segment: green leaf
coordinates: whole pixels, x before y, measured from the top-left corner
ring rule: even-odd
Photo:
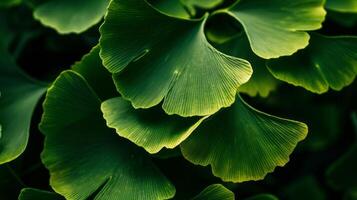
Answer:
[[[355,0],[327,0],[326,3],[326,8],[332,10],[340,12],[356,13],[357,11],[357,1]]]
[[[246,200],[279,200],[278,198],[273,195],[269,194],[258,194],[260,195],[256,195],[245,199]]]
[[[309,47],[296,53],[292,56],[279,58],[268,62],[269,69],[276,78],[294,85],[303,87],[312,92],[321,94],[328,91],[329,87],[335,90],[340,90],[344,87],[352,83],[357,73],[357,37],[340,36],[336,37],[330,37],[314,34],[311,39]]]
[[[168,15],[175,16],[173,17],[178,17],[186,19],[189,19],[190,17],[190,16],[184,7],[180,0],[150,0],[149,3],[162,12],[166,13]]]
[[[224,109],[205,122],[186,140],[181,145],[181,149],[184,157],[192,163],[204,166],[211,165],[213,174],[225,181],[240,182],[263,179],[266,174],[272,172],[276,166],[283,166],[289,161],[289,156],[297,145],[297,143],[305,138],[307,133],[307,126],[302,123],[272,116],[261,112],[251,107],[240,98],[238,98],[232,107]]]
[[[204,0],[206,1],[198,0],[180,0],[185,6],[189,12],[190,12],[192,16],[196,16],[197,14],[197,10],[202,10],[206,11],[207,10],[211,10],[222,4],[225,1],[223,0]]]
[[[0,123],[0,164],[2,164],[13,160],[19,156],[25,149],[27,144],[32,114],[39,100],[44,93],[47,87],[47,85],[34,81],[22,73],[17,67],[14,61],[6,50],[3,50],[0,46]]]
[[[30,188],[25,188],[23,189],[22,189],[20,194],[18,198],[20,200],[64,200],[64,198],[58,194],[51,192],[41,190]]]
[[[357,144],[355,143],[350,150],[343,155],[328,168],[327,173],[327,179],[330,185],[337,189],[342,190],[352,190],[356,192],[357,192],[357,170],[356,172],[357,166],[356,156],[357,154]]]
[[[112,79],[111,75],[102,64],[102,62],[99,56],[100,47],[97,45],[87,54],[78,62],[72,66],[72,70],[77,72],[82,75],[91,86],[99,97],[104,100],[117,96],[117,92]]]
[[[241,0],[227,11],[222,11],[227,13],[238,20],[242,24],[249,39],[251,47],[254,53],[263,58],[267,59],[290,55],[296,52],[297,50],[305,48],[308,44],[309,38],[307,31],[315,30],[320,28],[326,13],[323,7],[324,0],[301,0],[297,1],[275,0]]]
[[[159,107],[144,110],[140,109],[137,110],[132,107],[130,103],[119,97],[105,101],[102,105],[101,109],[107,122],[107,126],[116,129],[116,132],[121,136],[128,139],[137,145],[142,147],[150,153],[157,153],[164,147],[172,149],[179,145],[184,140],[198,127],[205,118],[194,117],[192,118],[183,118],[176,116],[169,116]]]
[[[206,188],[196,196],[191,200],[234,200],[235,198],[234,193],[223,186],[224,185],[218,184],[215,184],[211,185]]]
[[[0,3],[0,7],[6,7],[15,6],[21,3],[23,1],[21,0],[1,0]]]
[[[109,0],[49,0],[44,2],[34,9],[34,17],[38,20],[44,25],[52,28],[62,34],[75,33],[80,33],[86,30],[100,21],[104,15],[107,7],[109,3]]]
[[[167,16],[154,9],[143,0],[114,0],[110,3],[108,14],[100,30],[101,34],[100,44],[101,48],[101,56],[105,66],[110,72],[115,73],[114,78],[117,88],[124,98],[130,100],[135,108],[148,108],[156,105],[163,101],[163,108],[167,114],[177,114],[185,117],[198,115],[202,116],[214,113],[221,108],[230,106],[234,101],[238,87],[249,80],[252,72],[251,66],[247,61],[220,53],[207,42],[204,32],[205,19],[199,20],[186,20]]]
[[[278,86],[278,82],[271,74],[266,67],[265,60],[255,55],[249,48],[249,42],[246,36],[240,35],[216,47],[221,51],[229,55],[242,58],[250,62],[252,66],[253,70],[253,74],[249,81],[241,86],[238,90],[242,93],[245,93],[253,97],[259,95],[263,97],[267,97],[271,91],[275,90]]]
[[[173,197],[175,192],[174,186],[163,176],[159,170],[149,159],[148,155],[144,151],[133,144],[117,136],[114,131],[105,126],[105,122],[100,111],[100,101],[92,89],[85,80],[78,73],[71,71],[66,71],[61,74],[48,91],[44,105],[44,114],[40,126],[41,131],[45,134],[46,138],[45,143],[45,148],[42,154],[42,161],[49,170],[51,175],[50,183],[54,190],[68,199],[85,199],[95,194],[95,199],[135,199],[165,199]]]

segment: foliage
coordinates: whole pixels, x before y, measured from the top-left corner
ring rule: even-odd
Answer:
[[[353,131],[357,131],[356,103],[357,99],[356,86],[353,82],[357,74],[357,2],[353,0],[298,0],[294,1],[274,0],[102,0],[77,1],[61,0],[7,0],[0,3],[0,199],[30,200],[35,199],[157,199],[231,200],[236,198],[252,200],[297,199],[326,199],[329,195],[336,199],[357,199],[356,145]],[[285,117],[279,117],[259,110],[265,110]]]

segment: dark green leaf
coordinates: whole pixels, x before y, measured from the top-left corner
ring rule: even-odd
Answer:
[[[278,166],[283,166],[289,161],[289,156],[293,151],[299,141],[303,140],[306,136],[307,132],[307,126],[302,123],[272,116],[261,112],[251,107],[239,98],[232,107],[224,109],[206,121],[186,140],[181,145],[181,149],[184,157],[192,163],[206,166],[211,164],[213,174],[225,181],[239,182],[263,179],[267,173],[271,172]]]
[[[329,87],[335,90],[340,90],[344,87],[352,83],[357,74],[357,37],[350,37],[344,36],[334,37],[330,37],[314,34],[311,39],[309,47],[296,53],[292,56],[279,58],[268,62],[269,69],[274,76],[279,79],[294,85],[303,87],[308,90],[315,93],[323,93],[328,91]]]
[[[68,199],[85,199],[95,193],[95,199],[164,199],[170,198],[174,196],[175,190],[174,186],[168,181],[148,158],[144,151],[138,148],[131,143],[116,135],[114,131],[106,127],[100,109],[100,100],[84,79],[77,72],[67,71],[62,73],[49,90],[44,103],[44,114],[40,126],[42,132],[46,135],[45,147],[42,157],[43,162],[50,172],[51,176],[50,182],[54,190]]]

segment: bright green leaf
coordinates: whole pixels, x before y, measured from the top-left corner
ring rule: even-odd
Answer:
[[[80,33],[86,30],[100,21],[104,15],[107,7],[109,3],[109,0],[49,0],[42,3],[42,4],[35,8],[34,17],[46,26],[50,27],[62,34],[73,33]]]
[[[191,136],[181,144],[181,149],[184,157],[192,163],[206,166],[211,164],[213,174],[225,181],[239,182],[263,179],[266,174],[271,172],[278,166],[283,166],[289,161],[289,156],[297,145],[297,143],[305,138],[307,133],[307,126],[302,123],[272,116],[261,112],[251,107],[240,98],[238,98],[232,107],[224,109],[199,126]]]
[[[353,13],[357,12],[357,1],[355,0],[327,0],[326,3],[326,8],[332,10],[340,12],[346,12]]]
[[[249,48],[249,43],[247,39],[243,34],[230,40],[222,44],[217,47],[219,50],[227,54],[245,59],[251,63],[253,70],[253,74],[250,80],[246,83],[239,87],[239,91],[247,94],[251,96],[257,96],[258,94],[263,97],[268,97],[269,93],[277,88],[278,84],[278,80],[275,79],[268,70],[265,64],[265,60],[255,55]]]
[[[251,47],[254,53],[263,58],[270,59],[293,54],[298,50],[307,47],[309,40],[309,35],[305,32],[308,31],[320,29],[326,13],[323,7],[324,0],[301,0],[297,1],[279,0],[241,0],[227,11],[222,12],[226,12],[235,18],[242,24],[249,39]]]
[[[128,139],[138,145],[142,147],[150,153],[157,153],[164,147],[172,149],[179,145],[184,140],[194,131],[205,118],[200,118],[196,117],[192,118],[183,118],[176,116],[169,116],[159,107],[143,110],[133,108],[130,103],[119,97],[105,101],[101,106],[104,117],[106,119],[108,127],[115,128],[117,133],[121,136]]]
[[[166,113],[184,116],[192,116],[197,115],[202,116],[214,113],[221,108],[230,106],[234,101],[238,87],[249,80],[252,72],[251,66],[247,61],[220,53],[207,42],[204,32],[205,19],[193,21],[170,17],[159,12],[142,0],[112,0],[105,21],[101,28],[101,35],[100,44],[102,49],[101,54],[105,67],[113,73],[117,88],[124,98],[130,100],[135,108],[148,108],[156,105],[163,101],[163,108]]]
[[[0,132],[0,164],[2,164],[13,160],[21,154],[25,149],[28,141],[30,125],[32,114],[39,100],[46,90],[47,86],[31,79],[22,73],[17,67],[14,60],[11,57],[7,51],[0,48],[0,124],[1,127]]]
[[[245,199],[246,200],[279,200],[278,198],[273,195],[269,194],[258,194],[260,195],[256,195]]]
[[[330,37],[314,34],[311,39],[309,47],[296,53],[292,56],[279,58],[268,62],[269,69],[276,78],[294,85],[303,87],[308,90],[315,93],[323,93],[328,91],[329,87],[335,90],[340,90],[344,87],[352,83],[357,74],[357,37],[350,37],[344,36],[334,37]]]
[[[196,196],[191,200],[234,200],[235,198],[234,193],[223,186],[224,185],[218,184],[215,184],[211,185],[206,188]]]
[[[100,111],[100,100],[84,79],[77,72],[67,71],[62,73],[49,90],[44,103],[44,114],[40,126],[41,131],[45,134],[46,138],[44,151],[42,155],[42,160],[51,173],[50,183],[54,190],[68,199],[85,199],[95,193],[95,199],[123,199],[127,200],[136,199],[165,199],[173,197],[175,190],[174,186],[168,181],[148,158],[144,151],[131,143],[117,136],[115,132],[105,126],[105,122]]]
[[[22,189],[20,194],[18,198],[20,200],[64,200],[64,198],[58,194],[51,192],[41,190],[30,188],[25,188],[23,189]]]

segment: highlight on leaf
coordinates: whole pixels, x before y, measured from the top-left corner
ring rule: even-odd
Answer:
[[[225,181],[240,182],[263,179],[268,173],[272,172],[278,166],[283,166],[289,161],[289,157],[298,143],[305,138],[308,130],[306,125],[302,123],[277,117],[263,113],[251,107],[239,97],[232,107],[224,109],[213,116],[205,122],[186,140],[181,145],[181,150],[184,157],[189,161],[195,164],[204,166],[211,165],[213,174]]]
[[[297,51],[306,47],[309,42],[309,35],[306,31],[310,31],[320,29],[324,20],[326,13],[324,9],[324,0],[305,0],[295,1],[273,0],[267,0],[263,1],[259,0],[241,0],[226,10],[218,11],[219,12],[228,14],[240,22],[244,28],[249,40],[253,52],[260,57],[268,59],[291,55]]]
[[[188,20],[171,17],[158,11],[145,1],[139,0],[112,0],[105,21],[100,30],[101,34],[100,43],[102,49],[100,54],[105,67],[114,75],[114,80],[118,90],[124,98],[130,101],[135,108],[149,108],[163,102],[162,106],[167,114],[177,114],[184,117],[209,115],[216,112],[223,107],[228,107],[234,102],[236,93],[239,86],[248,81],[252,73],[251,65],[245,60],[223,54],[209,44],[204,33],[204,28],[207,16],[199,20]],[[150,23],[156,24],[161,29],[157,28]]]
[[[352,83],[357,74],[357,37],[351,36],[325,36],[317,34],[313,34],[309,45],[306,49],[302,50],[291,56],[270,60],[267,64],[271,73],[278,79],[287,82],[296,86],[300,86],[312,92],[320,94],[327,92],[329,88],[331,88],[338,91]]]
[[[11,161],[18,157],[25,149],[28,141],[31,121],[33,112],[40,99],[48,86],[46,84],[36,81],[24,74],[21,70],[17,68],[16,64],[9,52],[0,46],[0,123],[0,164],[6,163]]]
[[[205,189],[192,199],[193,200],[234,200],[235,198],[235,197],[234,193],[222,185],[220,184],[213,184],[209,186],[205,188]]]
[[[56,30],[59,34],[79,33],[83,32],[99,22],[103,17],[106,11],[106,9],[110,1],[108,0],[74,0],[76,1],[68,0],[50,0],[42,2],[35,8],[34,13],[34,18],[40,21],[44,25],[52,28]]]

